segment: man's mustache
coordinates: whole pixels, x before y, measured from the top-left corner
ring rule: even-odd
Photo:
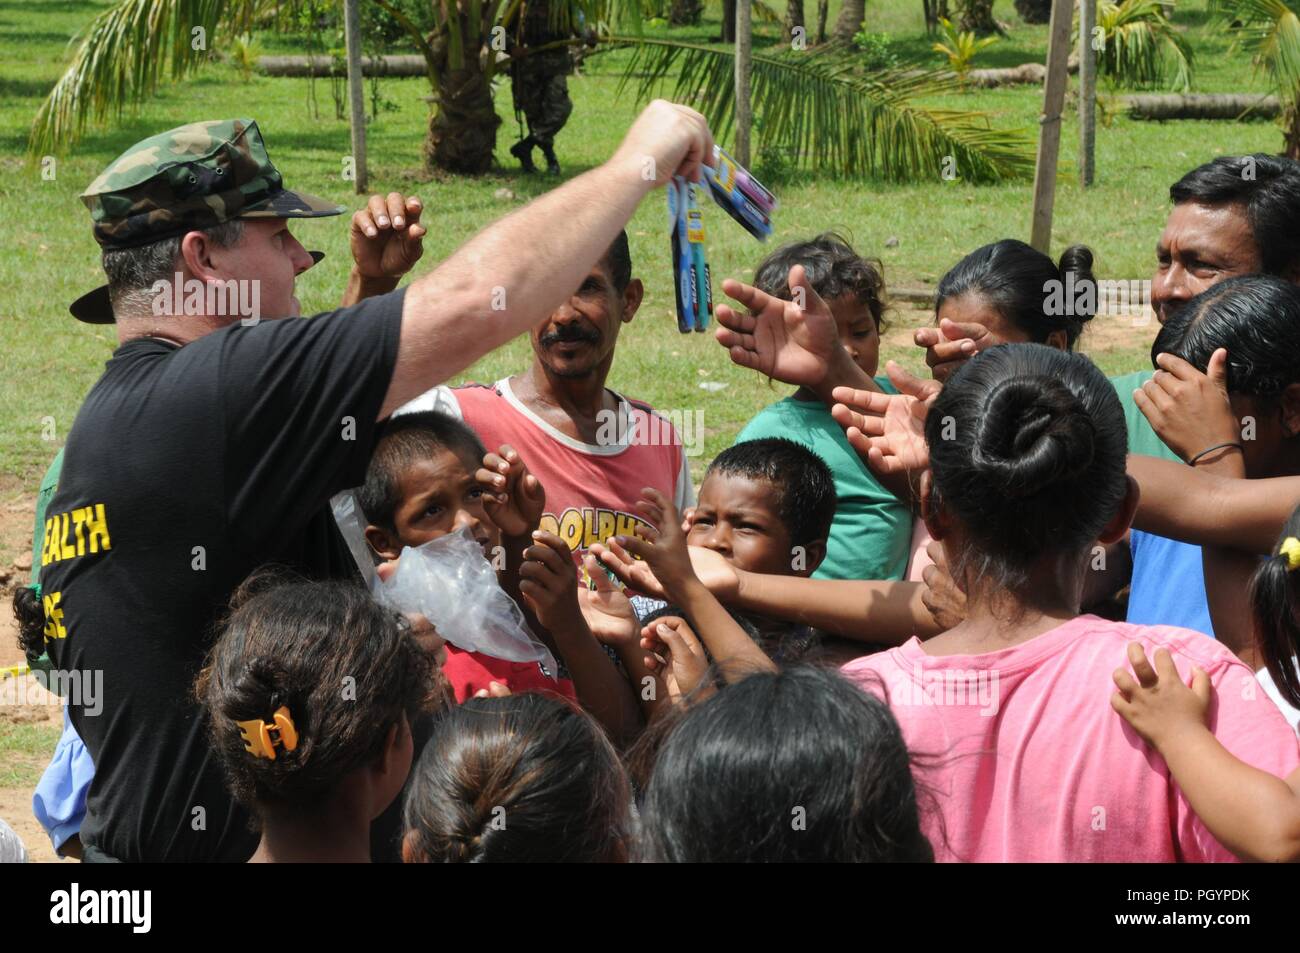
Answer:
[[[583,342],[597,345],[601,339],[600,332],[592,327],[574,323],[559,326],[545,332],[540,336],[539,341],[542,346],[547,347],[557,343]]]

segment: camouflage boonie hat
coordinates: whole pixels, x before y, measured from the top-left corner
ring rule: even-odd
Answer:
[[[271,162],[255,120],[237,119],[191,123],[143,140],[126,150],[80,195],[91,214],[95,239],[106,251],[136,247],[241,218],[307,218],[341,214],[345,207],[309,194],[284,188],[280,173]],[[77,300],[71,307],[73,315],[90,323],[113,323],[106,285]]]

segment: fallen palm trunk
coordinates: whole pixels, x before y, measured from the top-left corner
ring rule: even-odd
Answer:
[[[257,62],[258,69],[268,76],[295,77],[346,75],[346,61],[322,55],[311,56],[294,55],[290,56],[261,56]],[[422,77],[428,74],[427,60],[421,55],[389,55],[362,58],[362,70],[364,76]]]
[[[1043,63],[1031,62],[1015,67],[970,70],[965,79],[970,86],[985,88],[1013,85],[1042,85],[1046,77],[1046,67]],[[1071,55],[1067,68],[1069,73],[1074,74],[1078,71],[1078,58]]]
[[[1132,118],[1146,120],[1235,120],[1241,118],[1275,118],[1282,108],[1277,97],[1252,94],[1225,93],[1221,94],[1137,94],[1120,97],[1120,102]]]

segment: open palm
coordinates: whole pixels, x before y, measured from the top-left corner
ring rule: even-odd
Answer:
[[[578,593],[579,604],[585,620],[594,637],[602,644],[612,646],[636,644],[640,633],[640,627],[635,613],[627,595],[610,581],[593,556],[587,555],[584,560],[584,565],[595,589],[579,586]]]
[[[845,429],[847,439],[872,470],[879,474],[913,473],[926,469],[930,463],[925,435],[925,424],[929,409],[943,387],[938,382],[921,380],[890,361],[887,369],[890,379],[901,393],[887,394],[841,387],[834,390],[836,402],[832,409],[832,417]]]
[[[723,282],[723,292],[746,307],[745,312],[720,304],[717,311],[719,325],[715,337],[728,350],[734,363],[756,370],[778,380],[797,386],[814,386],[825,378],[836,348],[840,347],[835,321],[829,307],[809,284],[803,266],[796,265],[790,269],[789,285],[793,299],[788,301],[769,295],[750,285],[729,279]]]

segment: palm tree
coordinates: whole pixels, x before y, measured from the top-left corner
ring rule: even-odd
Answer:
[[[786,12],[782,30],[782,42],[789,44],[792,40],[795,28],[805,28],[805,19],[804,0],[787,0]]]
[[[962,31],[968,31],[978,35],[986,35],[990,33],[1004,34],[1003,30],[993,16],[993,0],[959,0],[960,17],[959,26]]]
[[[1269,74],[1283,108],[1281,119],[1284,132],[1284,153],[1289,158],[1300,159],[1300,3],[1295,0],[1218,0],[1214,7],[1221,24],[1235,32],[1234,48],[1244,47],[1252,52],[1257,67]]]
[[[854,35],[861,30],[865,17],[866,0],[845,0],[832,32],[831,40],[835,43],[844,44],[851,42]]]
[[[916,100],[957,89],[955,78],[915,68],[882,74],[862,74],[855,64],[832,57],[787,52],[779,55],[759,50],[752,55],[753,110],[761,120],[755,145],[793,148],[804,165],[847,175],[869,175],[893,181],[937,179],[950,155],[964,180],[981,182],[1026,176],[1032,168],[1032,146],[1025,132],[992,129],[983,113],[925,108]],[[191,43],[196,26],[209,36],[246,33],[255,25],[287,25],[275,18],[285,3],[274,0],[121,0],[91,22],[72,61],[37,113],[29,143],[35,156],[70,145],[90,122],[104,121],[145,100],[163,80],[178,81],[208,60],[208,52]],[[493,26],[511,22],[522,0],[429,0],[433,28],[426,33],[389,0],[371,0],[400,23],[426,61],[435,104],[424,149],[428,164],[457,172],[480,173],[491,167],[498,121],[491,97],[496,58],[490,44]],[[642,97],[680,66],[673,97],[703,110],[721,137],[733,122],[733,49],[642,36],[635,30],[605,36],[608,43],[632,48],[622,86],[639,76]],[[552,13],[573,22],[581,11],[589,24],[614,22],[619,11],[636,11],[639,4],[606,0],[555,2]],[[756,14],[766,20],[765,5],[756,5]]]
[[[1015,0],[1014,6],[1024,22],[1031,24],[1044,24],[1050,22],[1052,0]]]
[[[291,25],[291,6],[271,0],[121,0],[91,22],[69,66],[38,111],[29,141],[33,154],[42,154],[73,143],[90,121],[101,121],[149,98],[164,78],[177,81],[209,61],[210,38],[246,31],[253,22],[280,29]],[[424,151],[428,164],[455,172],[481,173],[491,166],[499,120],[493,104],[492,83],[498,59],[489,44],[494,25],[510,25],[519,14],[522,0],[429,0],[432,28],[426,31],[389,0],[371,0],[406,30],[416,50],[424,56],[434,104]],[[558,33],[566,30],[582,16],[590,25],[613,18],[614,0],[556,0],[550,12]],[[635,14],[636,4],[616,5]]]

